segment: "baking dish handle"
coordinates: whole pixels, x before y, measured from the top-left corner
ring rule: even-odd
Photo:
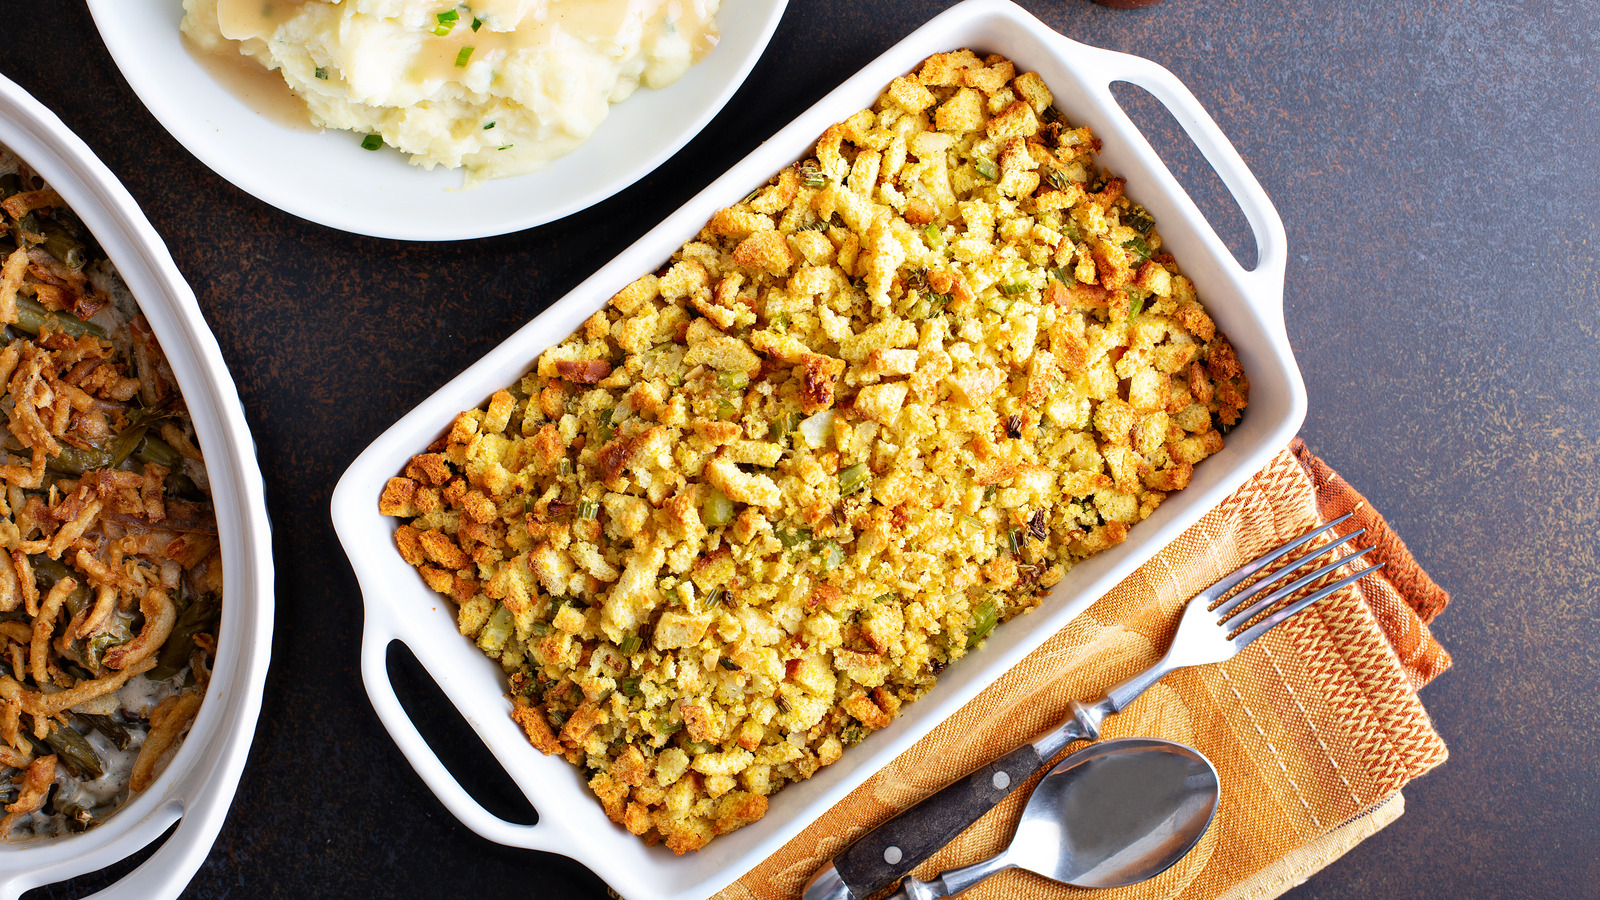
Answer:
[[[1209,221],[1205,223],[1213,241],[1225,250],[1218,255],[1232,265],[1236,277],[1251,288],[1246,294],[1257,302],[1272,303],[1272,318],[1282,329],[1282,298],[1287,255],[1287,240],[1283,223],[1267,194],[1226,136],[1190,90],[1172,72],[1149,60],[1127,54],[1094,49],[1096,59],[1094,87],[1101,93],[1106,108],[1115,110],[1135,132],[1139,131],[1110,90],[1110,84],[1121,81],[1143,88],[1164,105],[1182,127],[1232,195],[1250,226],[1257,244],[1257,263],[1253,269],[1244,269],[1225,248]],[[1074,43],[1075,54],[1086,48]],[[1158,155],[1155,161],[1165,168]]]
[[[508,822],[490,813],[468,794],[431,749],[399,702],[388,674],[386,653],[391,642],[398,640],[416,653],[416,648],[401,635],[380,623],[369,608],[363,635],[361,667],[363,680],[370,700],[381,722],[405,757],[426,785],[453,816],[483,838],[506,846],[550,852],[576,858],[576,849],[565,834],[549,824],[522,825]]]

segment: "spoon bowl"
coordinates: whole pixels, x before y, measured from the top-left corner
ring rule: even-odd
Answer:
[[[930,883],[908,878],[894,898],[925,900],[957,894],[1002,869],[1023,868],[1065,884],[1088,888],[1121,887],[1151,878],[1171,867],[1196,845],[1213,820],[1220,796],[1220,780],[1208,759],[1186,745],[1156,738],[1122,738],[1099,742],[1067,756],[1044,776],[1028,800],[1009,847],[992,858],[941,874]]]

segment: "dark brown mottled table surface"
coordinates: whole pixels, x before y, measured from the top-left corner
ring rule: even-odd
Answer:
[[[1206,105],[1275,200],[1289,231],[1287,326],[1311,395],[1304,439],[1386,514],[1454,602],[1435,627],[1457,664],[1422,694],[1451,750],[1450,762],[1407,789],[1407,814],[1289,895],[1295,898],[1600,897],[1600,233],[1600,3],[1172,0],[1146,11],[1112,11],[1081,0],[1024,0],[1024,5],[1071,38],[1144,55],[1172,69]],[[210,173],[156,124],[112,64],[82,4],[4,2],[0,69],[62,117],[130,188],[194,288],[237,382],[260,452],[275,529],[277,627],[261,722],[232,812],[189,897],[402,896],[603,897],[602,883],[566,859],[493,846],[456,823],[415,776],[376,721],[357,678],[360,594],[329,523],[329,493],[346,465],[381,430],[628,244],[818,97],[948,3],[904,0],[795,0],[750,80],[697,140],[636,186],[569,220],[506,237],[442,245],[400,243],[339,233],[270,208]],[[1127,93],[1136,117],[1246,261],[1254,250],[1215,178],[1148,104]],[[490,808],[510,816],[532,816],[453,712],[423,716],[426,731]],[[421,710],[447,707],[412,661],[396,660],[397,678]],[[40,894],[64,897],[106,883],[124,867]]]

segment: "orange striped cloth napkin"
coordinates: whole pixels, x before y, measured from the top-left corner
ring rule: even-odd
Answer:
[[[856,837],[963,773],[1017,747],[1065,716],[1071,699],[1088,699],[1155,661],[1169,643],[1184,601],[1240,564],[1322,522],[1353,511],[1343,529],[1368,528],[1356,541],[1387,566],[1276,629],[1227,663],[1175,672],[1104,726],[1105,736],[1159,736],[1191,744],[1211,759],[1221,775],[1223,795],[1216,819],[1198,846],[1172,869],[1137,886],[1093,892],[1066,887],[1017,869],[994,876],[964,895],[971,898],[1058,898],[1093,893],[1111,900],[1275,897],[1397,817],[1403,809],[1402,786],[1446,760],[1446,750],[1416,692],[1450,665],[1450,657],[1432,636],[1427,625],[1449,602],[1377,512],[1298,439],[1256,476],[1029,657],[769,858],[719,895],[717,900],[776,900],[797,897],[816,869]],[[1019,790],[916,871],[921,878],[987,857],[1007,843],[1029,790]]]

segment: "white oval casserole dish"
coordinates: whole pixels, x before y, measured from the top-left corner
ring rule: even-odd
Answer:
[[[148,900],[178,896],[208,854],[233,798],[255,728],[269,656],[273,616],[273,570],[262,477],[237,391],[193,294],[155,230],[110,170],[52,113],[14,83],[0,75],[0,140],[52,186],[94,234],[141,307],[169,360],[190,411],[205,458],[216,513],[224,570],[223,611],[216,662],[205,700],[189,734],[154,784],[96,827],[81,834],[19,844],[0,843],[0,900],[14,900],[26,890],[104,868],[137,852],[178,823],[176,830],[153,856],[96,897]]]
[[[648,174],[695,136],[728,101],[763,53],[788,0],[725,0],[716,20],[722,35],[717,47],[678,81],[661,90],[642,89],[613,109],[586,144],[542,170],[463,191],[460,171],[411,167],[397,151],[374,153],[361,149],[358,134],[293,130],[264,117],[229,92],[186,50],[177,26],[183,15],[182,0],[87,0],[96,25],[119,69],[151,113],[189,152],[222,177],[266,203],[307,220],[357,234],[417,241],[462,240],[523,230],[573,214],[607,198]]]
[[[361,668],[374,708],[409,760],[448,809],[479,835],[504,844],[559,853],[583,862],[625,898],[696,898],[710,896],[762,860],[1046,640],[1270,461],[1300,427],[1306,408],[1304,388],[1284,331],[1282,298],[1286,250],[1283,226],[1265,193],[1195,98],[1165,69],[1136,57],[1096,49],[1066,39],[1008,0],[968,0],[932,20],[840,86],[603,268],[386,431],[348,468],[332,498],[333,521],[363,589],[366,611]],[[528,370],[543,349],[561,340],[639,274],[653,271],[722,206],[735,202],[805,153],[826,127],[871,104],[888,83],[934,53],[963,47],[1002,54],[1043,76],[1070,122],[1090,126],[1103,141],[1101,164],[1127,181],[1127,193],[1153,213],[1167,246],[1235,347],[1251,382],[1250,407],[1223,451],[1198,466],[1191,486],[1173,495],[1122,544],[1077,566],[1033,613],[998,628],[984,647],[946,670],[934,690],[816,776],[776,793],[765,818],[683,857],[645,843],[608,820],[577,768],[536,751],[509,717],[505,677],[497,665],[457,633],[451,609],[399,556],[392,539],[397,521],[379,515],[377,499],[387,479],[449,427],[458,412],[475,407]],[[386,648],[397,639],[408,646],[496,756],[541,816],[533,827],[510,824],[487,813],[464,792],[428,748],[401,709],[386,675]],[[1170,109],[1232,192],[1256,235],[1259,264],[1243,270],[1112,96],[1108,86],[1119,80],[1143,86]]]

